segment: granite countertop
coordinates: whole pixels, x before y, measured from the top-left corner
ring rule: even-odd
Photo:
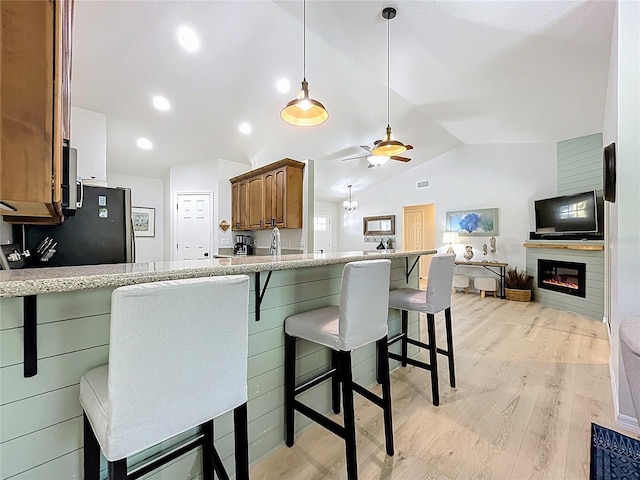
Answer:
[[[113,287],[149,282],[208,276],[242,274],[265,271],[273,271],[344,263],[375,258],[394,258],[415,255],[435,254],[437,250],[426,250],[404,251],[396,249],[392,251],[383,250],[324,253],[272,256],[239,256],[201,260],[95,265],[72,267],[55,267],[0,271],[0,297],[16,297],[46,293],[75,291],[92,288]]]

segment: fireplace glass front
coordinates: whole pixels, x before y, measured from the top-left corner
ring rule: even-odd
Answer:
[[[586,295],[586,265],[582,263],[568,262],[542,259],[538,259],[537,282],[539,288],[555,291],[584,298]]]

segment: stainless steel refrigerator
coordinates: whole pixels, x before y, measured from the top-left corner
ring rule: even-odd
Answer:
[[[69,266],[107,264],[134,262],[135,249],[131,211],[131,191],[127,188],[119,188],[83,186],[82,208],[78,208],[74,216],[68,217],[61,225],[34,225],[14,226],[14,238],[25,249],[29,249],[31,255],[27,263],[27,267]]]

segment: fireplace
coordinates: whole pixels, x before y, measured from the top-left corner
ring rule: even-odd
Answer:
[[[582,263],[559,261],[543,259],[538,259],[537,280],[538,288],[551,290],[580,297],[586,297],[586,264]]]

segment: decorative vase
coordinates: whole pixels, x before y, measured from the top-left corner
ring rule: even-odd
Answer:
[[[466,245],[465,247],[465,251],[463,255],[466,260],[469,261],[474,257],[473,248],[471,245]]]

